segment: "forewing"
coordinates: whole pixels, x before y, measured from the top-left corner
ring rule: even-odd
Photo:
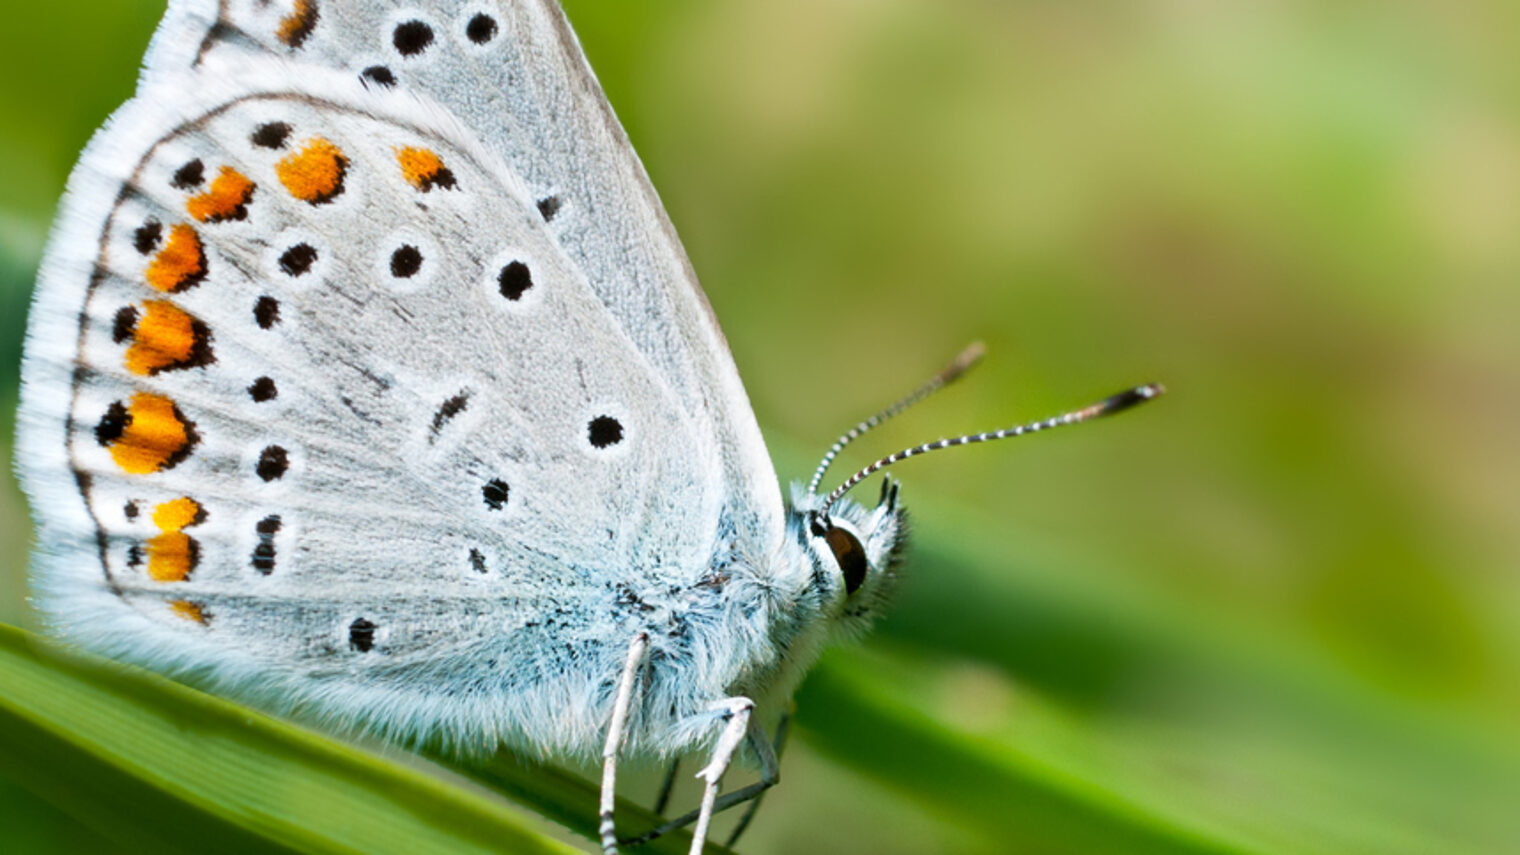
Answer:
[[[210,60],[195,74],[152,82],[94,141],[76,170],[46,263],[29,329],[19,461],[41,523],[41,584],[48,607],[80,638],[147,664],[201,667],[291,702],[316,697],[329,713],[413,732],[455,713],[472,719],[458,731],[484,741],[534,714],[427,700],[470,695],[513,704],[513,688],[538,685],[537,704],[555,691],[545,675],[614,674],[625,639],[643,625],[639,594],[698,584],[714,558],[724,513],[720,456],[705,423],[592,291],[582,270],[556,243],[533,196],[511,169],[440,108],[411,93],[367,90],[352,76],[273,61]]]
[[[226,53],[265,53],[342,69],[372,87],[420,92],[451,110],[520,175],[558,242],[583,273],[596,295],[719,448],[724,482],[742,552],[769,556],[782,532],[782,504],[775,474],[724,338],[660,201],[593,74],[564,15],[553,0],[382,3],[335,0],[185,0],[174,2],[148,61],[148,75],[171,74]]]

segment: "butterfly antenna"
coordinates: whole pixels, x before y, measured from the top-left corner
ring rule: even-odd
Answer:
[[[978,341],[969,345],[950,363],[923,385],[902,399],[858,424],[837,439],[821,460],[808,485],[808,494],[816,494],[818,486],[832,462],[845,447],[864,434],[959,378],[980,361],[985,351],[984,345]]]
[[[1157,397],[1165,391],[1160,384],[1151,383],[1128,389],[1086,407],[1040,421],[1005,429],[945,439],[908,448],[878,460],[853,475],[829,494],[817,513],[818,519],[827,520],[829,511],[833,504],[854,486],[877,471],[913,456],[947,448],[1009,438],[1088,421],[1125,410]]]

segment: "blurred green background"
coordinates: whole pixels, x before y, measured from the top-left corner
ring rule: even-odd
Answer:
[[[1163,380],[1173,392],[1159,404],[1091,428],[915,461],[898,469],[918,528],[910,575],[894,611],[862,645],[832,652],[800,691],[797,735],[745,852],[990,852],[1462,853],[1520,850],[1520,241],[1520,8],[1504,0],[1279,2],[979,0],[664,0],[636,3],[567,2],[590,58],[665,201],[721,320],[783,478],[802,477],[835,434],[928,375],[970,339],[984,339],[990,355],[977,374],[861,443],[850,464],[916,441],[1043,416],[1139,381]],[[53,208],[78,149],[125,97],[163,3],[77,0],[65,11],[44,3],[10,4],[0,38],[0,447],[8,461],[25,308]],[[0,769],[0,849],[65,853],[110,847],[80,823],[90,805],[32,791],[24,771]],[[27,511],[7,469],[0,487],[0,621],[26,626]]]

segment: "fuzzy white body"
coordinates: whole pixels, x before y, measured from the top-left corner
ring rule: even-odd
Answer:
[[[601,750],[629,641],[646,632],[651,646],[628,738],[632,752],[685,752],[713,737],[713,701],[741,694],[758,699],[757,722],[771,721],[829,635],[869,618],[846,594],[827,547],[800,522],[811,498],[788,511],[731,359],[667,219],[557,9],[547,2],[274,4],[191,0],[171,3],[138,90],[82,155],[55,227],[29,323],[17,461],[39,523],[36,583],[44,609],[65,635],[106,654],[191,678],[248,701],[402,741],[436,740],[472,752],[506,743],[541,753],[592,755]],[[167,301],[202,325],[206,357],[150,372],[134,370],[129,352],[152,332],[120,321],[128,306],[136,319],[150,300]],[[121,462],[141,394],[170,402],[189,439],[150,471],[131,471]],[[168,238],[143,250],[145,224],[192,229],[201,250],[202,276],[171,292],[151,286]],[[301,197],[281,165],[317,139],[341,152],[341,191],[315,202]],[[897,510],[840,504],[834,512],[860,533],[876,584],[897,544]],[[237,214],[200,220],[193,214],[225,168],[254,185]],[[448,167],[448,184],[421,188],[397,161],[406,149],[425,150]],[[167,534],[194,542],[179,578],[155,578]],[[182,530],[157,521],[154,509],[191,498],[202,514]],[[429,44],[402,56],[397,26],[425,22]],[[531,271],[531,288],[508,298],[504,270],[516,262]],[[590,442],[587,426],[601,417],[617,423],[616,441]],[[321,8],[293,47],[289,14]],[[288,251],[299,243],[317,260],[292,275]],[[396,275],[402,246],[422,256],[417,271]],[[253,138],[270,125],[287,126],[280,146]],[[487,13],[497,29],[482,43],[472,23]],[[383,62],[395,86],[360,73]],[[270,447],[282,450],[276,477],[265,468]],[[205,168],[198,183],[182,179],[192,160]],[[278,395],[250,397],[264,379]]]

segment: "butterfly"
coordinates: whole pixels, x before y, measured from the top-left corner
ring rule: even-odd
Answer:
[[[504,745],[603,762],[600,845],[617,851],[612,801],[621,757],[706,752],[702,804],[648,836],[693,823],[699,853],[714,812],[757,798],[778,779],[777,758],[791,691],[829,640],[863,631],[891,595],[906,522],[895,481],[870,508],[844,495],[868,475],[915,454],[1085,421],[1154,398],[1160,386],[1142,386],[1045,422],[917,446],[882,459],[826,494],[817,488],[845,444],[966,371],[981,353],[970,348],[918,391],[843,435],[807,484],[785,500],[723,335],[660,202],[558,7],[548,0],[394,4],[369,0],[173,0],[148,52],[138,90],[91,142],[74,170],[47,252],[28,325],[19,426],[19,467],[40,528],[34,576],[40,602],[58,633],[113,657],[193,679],[221,693],[404,743],[435,741],[471,754]],[[759,783],[723,794],[720,779],[741,749],[761,766]]]

